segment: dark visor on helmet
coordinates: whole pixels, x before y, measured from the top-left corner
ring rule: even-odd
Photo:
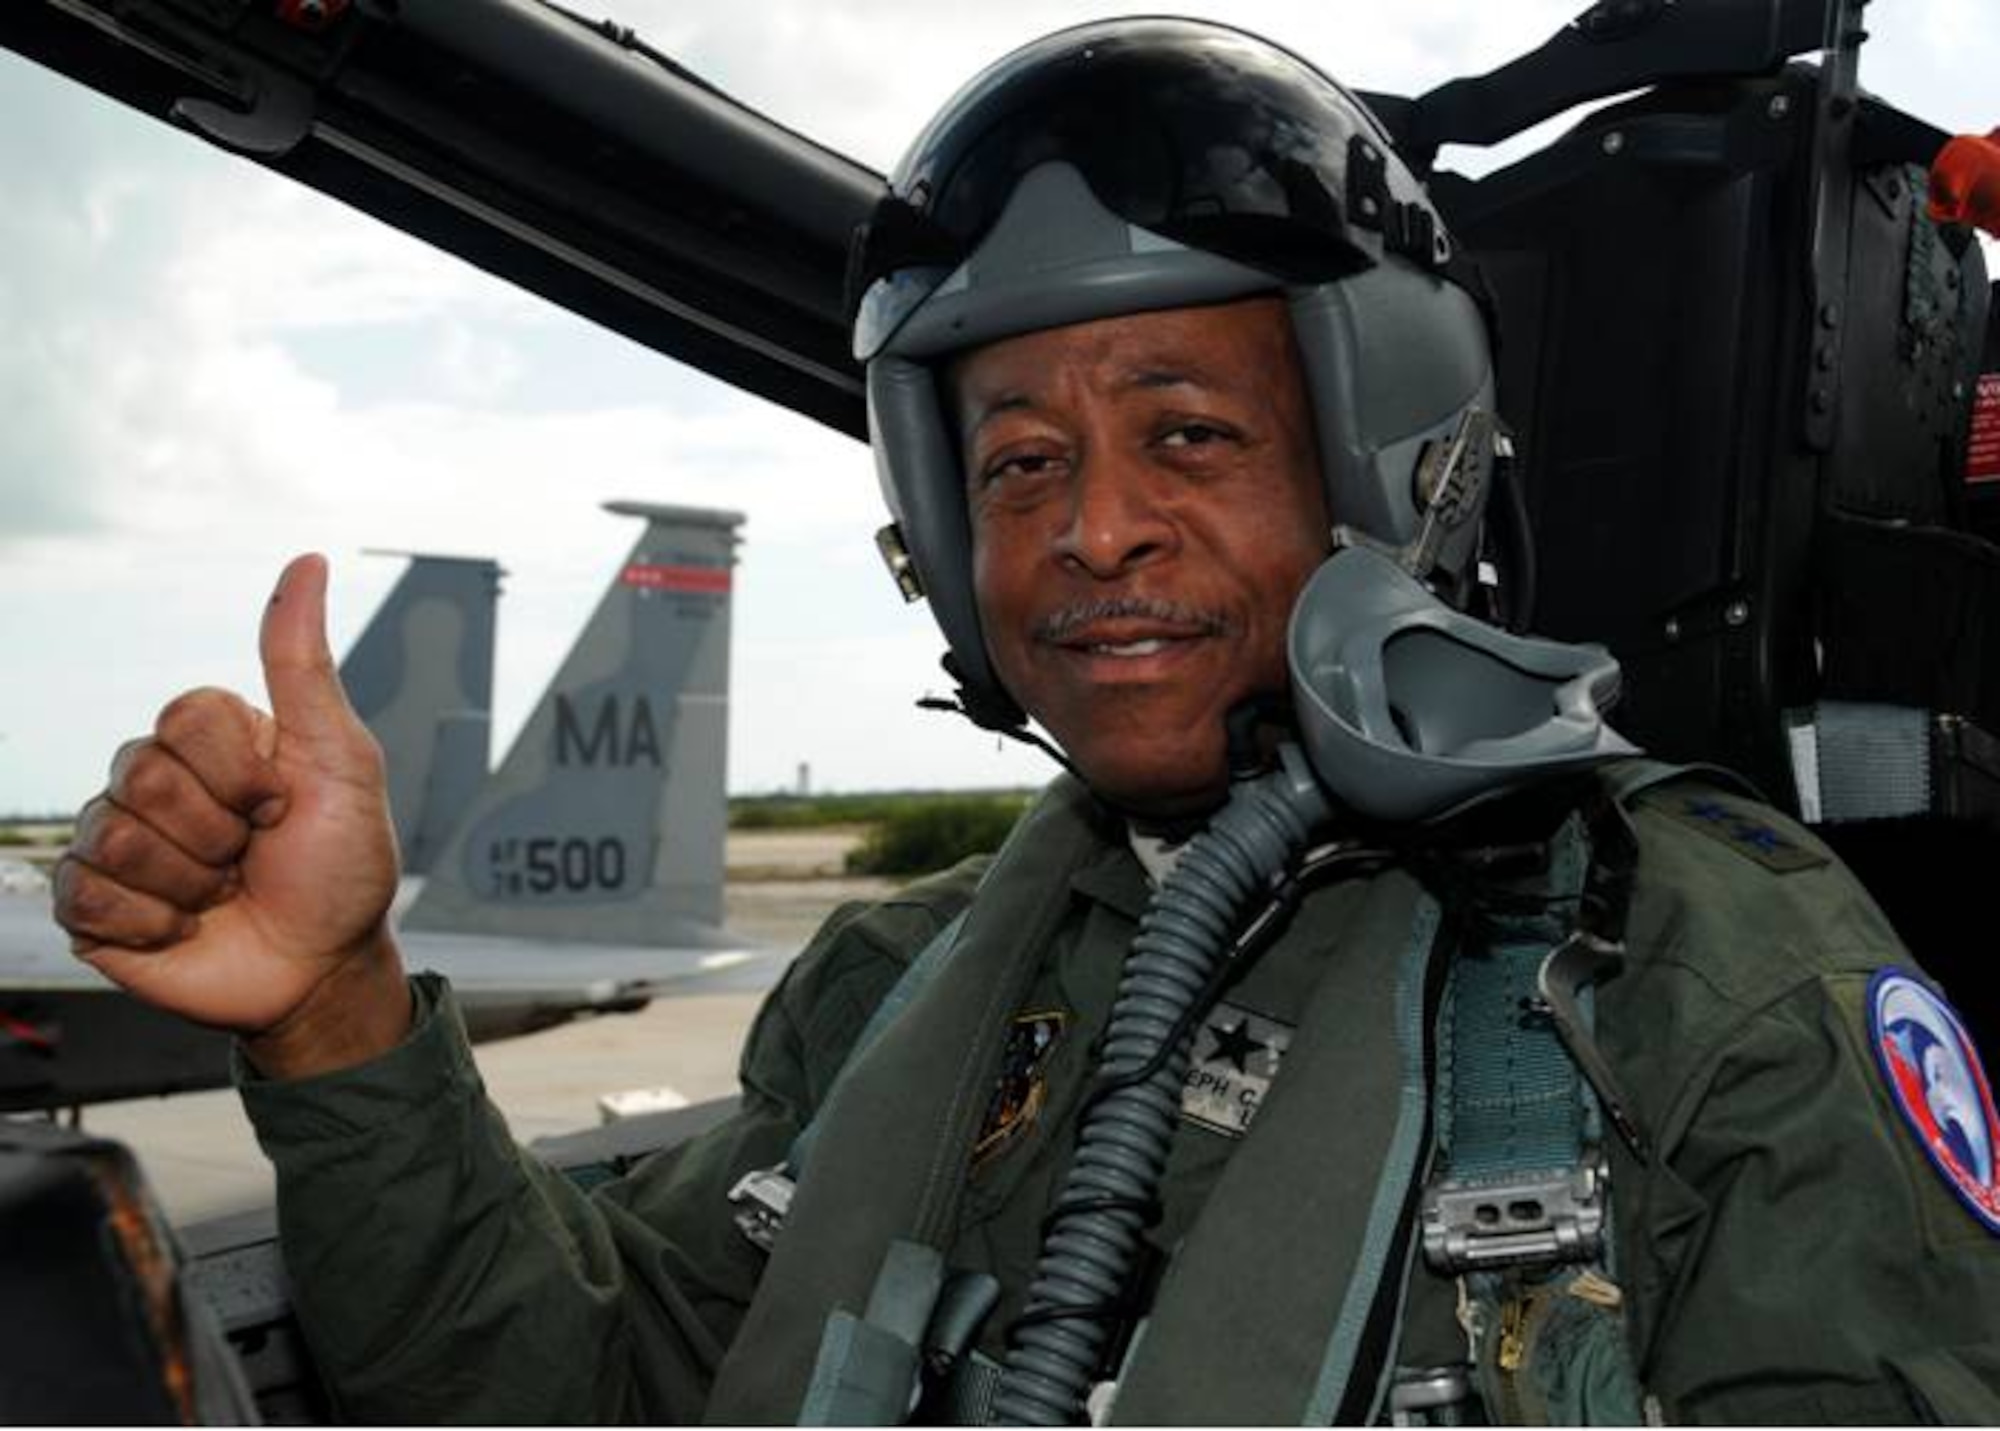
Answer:
[[[857,235],[848,288],[856,307],[856,352],[876,352],[908,314],[978,247],[1027,172],[1054,161],[1074,166],[1104,207],[1127,222],[1192,248],[1212,252],[1292,282],[1319,282],[1353,273],[1371,261],[1349,230],[1350,210],[1372,196],[1377,211],[1355,217],[1378,230],[1391,203],[1382,172],[1389,143],[1359,102],[1304,62],[1254,37],[1216,26],[1162,20],[1086,26],[1059,33],[1011,55],[972,83],[919,139],[868,225]],[[1377,187],[1357,195],[1350,183],[1350,168]],[[1350,146],[1366,152],[1350,166]]]

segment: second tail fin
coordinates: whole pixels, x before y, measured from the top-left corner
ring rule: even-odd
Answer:
[[[497,600],[502,569],[491,559],[409,554],[410,563],[341,664],[340,674],[354,708],[382,746],[392,807],[405,873],[429,871],[459,820],[486,780],[489,759]]]

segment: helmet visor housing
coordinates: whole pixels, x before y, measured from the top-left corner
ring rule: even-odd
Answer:
[[[1101,22],[1065,30],[1017,51],[983,73],[922,134],[891,180],[891,191],[857,242],[849,289],[858,296],[854,350],[864,362],[880,353],[908,317],[977,248],[1031,170],[1064,163],[1081,175],[1100,204],[1126,222],[1187,247],[1232,259],[1292,284],[1335,280],[1368,267],[1379,257],[1381,228],[1398,206],[1422,198],[1400,166],[1386,166],[1389,139],[1359,102],[1306,62],[1261,39],[1210,24],[1161,19]],[[1446,257],[1441,229],[1422,235],[1432,264]]]

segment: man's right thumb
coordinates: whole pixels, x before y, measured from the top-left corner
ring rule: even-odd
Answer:
[[[356,719],[342,687],[328,642],[325,629],[328,568],[325,557],[308,553],[292,560],[282,573],[264,613],[260,635],[260,653],[272,711],[281,733],[308,741],[347,735]]]

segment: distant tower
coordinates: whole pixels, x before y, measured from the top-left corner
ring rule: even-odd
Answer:
[[[801,761],[797,766],[796,787],[796,795],[802,799],[811,796],[811,784],[810,763]]]

